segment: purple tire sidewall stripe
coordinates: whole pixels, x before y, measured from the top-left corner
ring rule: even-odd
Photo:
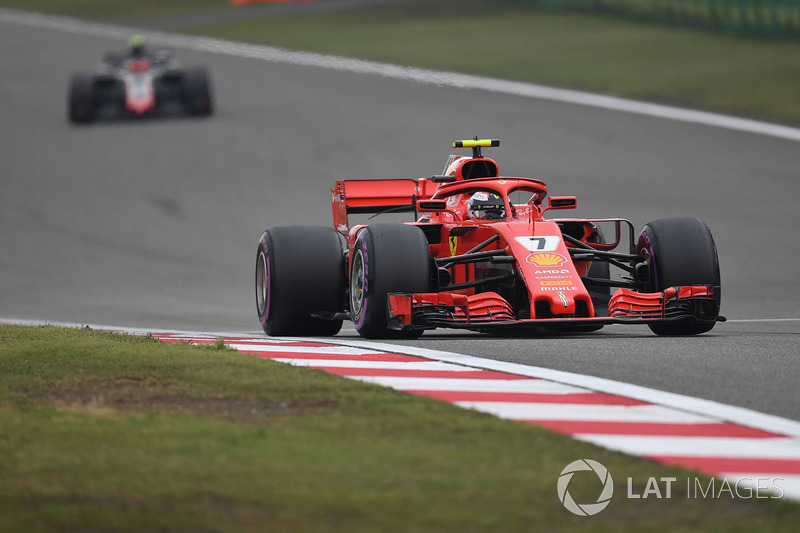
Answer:
[[[260,243],[262,247],[265,260],[266,276],[266,280],[268,284],[271,283],[270,267],[270,263],[267,243],[266,240],[266,236],[262,236]],[[265,310],[264,314],[260,319],[262,326],[266,326],[269,319],[270,311],[270,301],[271,289],[268,285],[266,288],[264,306],[265,304]]]
[[[355,324],[356,329],[360,329],[364,323],[367,311],[368,303],[368,278],[369,264],[366,244],[360,237],[356,245],[361,247],[363,266],[363,285],[362,290],[363,300],[360,315]]]
[[[650,255],[652,272],[653,273],[652,280],[654,291],[660,291],[658,280],[658,275],[656,263],[656,258],[652,246],[651,240],[646,228],[642,232],[639,239],[640,248],[647,248]]]

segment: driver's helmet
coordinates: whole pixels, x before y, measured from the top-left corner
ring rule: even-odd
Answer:
[[[506,218],[505,208],[503,200],[498,194],[492,192],[480,191],[473,194],[468,201],[468,216],[473,219],[497,220],[501,220]]]
[[[140,35],[134,35],[129,39],[130,51],[132,55],[136,56],[140,56],[144,54],[144,38]]]

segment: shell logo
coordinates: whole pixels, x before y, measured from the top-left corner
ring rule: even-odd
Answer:
[[[537,253],[529,255],[526,259],[527,262],[537,266],[547,267],[548,266],[559,266],[564,264],[567,260],[563,255],[550,252],[545,253]]]

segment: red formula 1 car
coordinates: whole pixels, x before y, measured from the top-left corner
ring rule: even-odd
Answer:
[[[576,208],[574,196],[547,197],[547,185],[538,179],[500,176],[495,160],[481,156],[481,147],[499,146],[498,140],[454,141],[455,148],[472,148],[472,157],[450,155],[444,174],[422,179],[338,180],[331,191],[334,228],[301,226],[269,228],[258,244],[255,282],[257,312],[267,335],[335,335],[345,319],[352,321],[360,335],[367,338],[417,338],[423,331],[443,327],[501,334],[506,333],[588,332],[610,324],[646,324],[658,335],[692,335],[706,332],[725,317],[719,316],[721,291],[717,251],[709,228],[698,218],[666,218],[647,223],[635,242],[632,223],[620,217],[594,220],[573,218],[547,219],[548,212]],[[403,211],[415,213],[413,223],[352,224],[351,218],[361,214],[377,214]]]
[[[70,79],[68,99],[68,116],[72,123],[87,123],[100,119],[184,114],[206,116],[213,112],[213,99],[209,75],[205,69],[198,67],[179,69],[170,52],[161,50],[153,53],[125,54],[108,54],[95,73],[76,73]]]

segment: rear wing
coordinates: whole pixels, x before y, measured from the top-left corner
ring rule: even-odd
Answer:
[[[418,180],[410,179],[375,179],[353,180],[337,180],[331,191],[332,197],[332,206],[334,227],[343,234],[347,234],[349,230],[348,214],[373,214],[385,212],[417,212],[417,199],[430,197],[434,191],[427,191],[432,183],[425,179]]]

